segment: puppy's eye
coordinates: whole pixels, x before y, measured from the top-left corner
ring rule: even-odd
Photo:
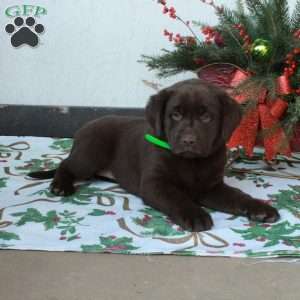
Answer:
[[[202,114],[200,118],[203,123],[208,123],[212,121],[212,117],[209,113],[205,112],[207,113]]]
[[[183,117],[181,113],[176,111],[171,114],[171,118],[176,121],[180,121],[182,118]]]

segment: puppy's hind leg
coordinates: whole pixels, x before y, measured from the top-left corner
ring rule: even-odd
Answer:
[[[92,156],[85,155],[84,153],[78,151],[74,151],[69,157],[62,162],[56,171],[53,181],[51,184],[51,192],[57,195],[62,196],[69,196],[75,192],[74,182],[80,180],[88,180],[95,177],[97,170],[101,170],[103,168],[99,162],[95,163],[96,159]]]
[[[88,135],[75,139],[74,145],[70,154],[69,157],[62,161],[56,172],[51,186],[51,190],[55,195],[66,196],[73,194],[75,192],[74,181],[88,180],[94,178],[97,173],[107,169],[111,161],[111,154],[107,149],[107,145],[108,143],[103,145]]]
[[[52,193],[58,196],[68,196],[74,193],[75,189],[74,185],[75,177],[72,173],[68,167],[68,163],[69,163],[68,159],[65,159],[60,165],[56,171],[55,174],[54,178],[50,186],[50,189]]]

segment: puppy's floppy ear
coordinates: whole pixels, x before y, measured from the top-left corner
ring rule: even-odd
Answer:
[[[154,131],[156,136],[161,137],[163,137],[164,133],[164,120],[165,110],[166,104],[170,97],[172,93],[169,89],[164,89],[157,94],[150,97],[150,99],[147,105],[145,110],[146,120],[147,120]]]
[[[225,92],[221,91],[218,95],[223,107],[222,112],[223,121],[222,124],[222,136],[225,142],[227,142],[230,138],[233,132],[238,126],[240,122],[242,117],[242,113],[241,106]]]

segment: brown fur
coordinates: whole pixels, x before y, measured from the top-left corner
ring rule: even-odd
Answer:
[[[277,210],[259,200],[255,199],[239,190],[224,184],[223,179],[226,160],[226,148],[225,143],[239,123],[241,118],[241,112],[238,104],[224,92],[196,79],[179,82],[151,97],[146,108],[146,119],[142,118],[108,116],[90,122],[76,133],[73,148],[68,158],[64,160],[56,171],[54,179],[51,185],[52,192],[59,195],[69,195],[75,191],[73,183],[77,180],[86,180],[105,173],[109,171],[121,186],[129,192],[140,196],[145,203],[165,213],[176,223],[188,230],[194,231],[209,230],[213,225],[211,217],[202,207],[210,208],[236,215],[247,216],[250,220],[266,222],[276,222],[279,217]],[[144,137],[145,133],[150,133],[168,141],[171,146],[171,151],[160,148],[145,141]]]

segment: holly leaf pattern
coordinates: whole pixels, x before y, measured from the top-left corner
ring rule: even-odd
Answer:
[[[81,221],[84,220],[84,217],[76,217],[77,212],[69,212],[67,209],[62,212],[58,213],[54,210],[48,211],[45,215],[36,209],[32,208],[29,208],[24,212],[13,213],[12,216],[21,218],[16,222],[16,226],[22,226],[26,224],[31,222],[36,223],[42,223],[46,231],[48,230],[55,229],[55,228],[60,229],[60,240],[64,240],[71,241],[80,237],[76,232],[76,226],[81,225]]]
[[[0,240],[6,240],[4,241],[13,240],[20,240],[20,238],[17,234],[10,232],[8,232],[0,230]]]
[[[140,211],[144,214],[143,218],[137,217],[138,218],[133,218],[134,223],[141,226],[145,229],[142,233],[144,235],[152,235],[167,236],[171,236],[182,235],[183,231],[179,226],[175,226],[167,217],[160,212],[151,208],[145,208]]]
[[[71,149],[73,144],[73,140],[69,138],[65,138],[61,139],[55,139],[53,143],[49,146],[49,148],[60,151],[65,152],[70,152]]]
[[[55,169],[57,168],[59,163],[47,158],[48,159],[32,159],[28,161],[25,161],[25,164],[21,166],[17,166],[16,169],[17,170],[26,171],[25,174],[30,172],[34,172],[44,170],[50,170]]]
[[[100,238],[99,236],[99,244],[89,245],[81,245],[81,248],[83,252],[103,252],[124,253],[122,254],[127,253],[130,251],[138,249],[139,248],[132,245],[133,239],[131,238],[126,237],[122,237],[116,238],[115,236],[111,236],[105,237],[101,236]]]
[[[278,209],[284,209],[288,211],[293,214],[296,218],[300,219],[300,186],[296,186],[290,185],[290,189],[288,190],[279,190],[279,193],[270,195],[269,196],[273,201],[273,205]]]
[[[287,221],[286,221],[272,225],[268,224],[260,224],[252,223],[248,229],[237,229],[231,228],[235,233],[239,233],[246,240],[255,240],[264,243],[263,247],[269,247],[281,244],[281,243],[286,244],[290,243],[291,239],[295,241],[300,241],[300,224],[291,224]],[[290,236],[293,234],[299,234],[299,236]],[[296,247],[299,245],[296,243],[292,244]]]
[[[12,216],[17,216],[15,217],[21,216],[20,220],[16,223],[17,226],[21,226],[27,223],[28,222],[35,222],[40,223],[44,221],[45,219],[42,215],[37,209],[33,208],[28,208],[25,212],[15,213],[12,214]]]
[[[107,213],[103,210],[99,209],[95,209],[90,213],[88,214],[91,216],[102,216],[106,214]]]
[[[100,188],[89,185],[83,184],[83,185],[79,187],[75,193],[69,196],[61,197],[61,203],[67,203],[79,205],[87,205],[91,203],[91,199],[103,196],[111,198],[113,196],[106,192],[102,192]],[[46,189],[41,189],[33,193],[32,194],[32,195],[36,195],[43,196],[49,198],[53,198],[57,197],[56,195],[52,194],[49,188],[44,188]]]
[[[31,171],[55,168],[59,162],[66,157],[72,146],[73,139],[62,139],[23,137],[0,137],[0,218],[0,249],[24,249],[24,245],[29,249],[40,250],[75,251],[144,254],[204,255],[245,257],[276,257],[291,256],[300,257],[300,184],[296,179],[276,178],[274,174],[296,178],[300,175],[300,155],[296,154],[291,158],[278,157],[270,165],[262,161],[264,153],[256,154],[251,158],[241,157],[231,167],[255,172],[264,172],[271,176],[243,173],[227,173],[226,183],[252,194],[252,196],[270,201],[280,211],[281,219],[275,224],[250,223],[245,218],[208,210],[214,220],[214,227],[209,231],[192,233],[184,231],[164,214],[145,205],[142,200],[122,189],[119,185],[96,180],[89,182],[78,183],[76,193],[68,197],[54,196],[49,189],[50,180],[35,180],[23,175]]]
[[[0,179],[0,189],[6,187],[7,186],[7,182],[9,178],[5,177],[1,178]]]

